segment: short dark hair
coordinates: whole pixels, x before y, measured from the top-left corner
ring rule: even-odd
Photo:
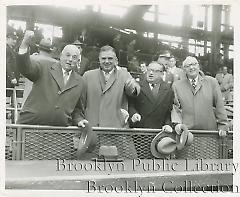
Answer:
[[[156,61],[151,61],[147,66],[147,67],[151,64],[157,64],[161,66],[164,72],[165,68],[164,65],[161,64]]]
[[[107,51],[111,51],[115,53],[116,55],[115,49],[112,47],[108,45],[106,45],[102,47],[101,46],[99,54],[102,52]]]

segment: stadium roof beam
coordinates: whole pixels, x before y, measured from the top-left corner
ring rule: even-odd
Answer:
[[[206,40],[211,41],[212,37],[212,32],[208,32],[203,30],[194,29],[183,27],[178,27],[154,22],[144,21],[142,18],[144,14],[148,9],[151,5],[130,6],[128,11],[126,15],[122,18],[115,16],[108,17],[110,15],[103,14],[89,10],[81,10],[81,11],[70,8],[63,7],[49,6],[36,6],[8,6],[7,11],[8,19],[31,21],[33,17],[36,22],[61,26],[66,26],[74,28],[79,28],[86,25],[90,27],[92,26],[99,27],[113,27],[121,29],[133,29],[139,32],[150,32],[182,37],[185,38],[201,40]],[[220,32],[221,41],[222,43],[233,44],[233,31]]]

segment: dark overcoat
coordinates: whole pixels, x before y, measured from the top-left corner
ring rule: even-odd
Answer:
[[[163,81],[160,82],[160,86],[158,92],[157,98],[154,98],[154,97],[148,83],[146,79],[143,80],[139,82],[140,86],[140,94],[136,97],[135,98],[131,98],[129,110],[130,116],[131,118],[134,113],[139,113],[141,116],[141,120],[140,122],[132,123],[130,117],[130,126],[132,127],[147,128],[162,128],[163,125],[172,123],[171,122],[171,112],[173,104],[174,95],[170,85]]]
[[[42,125],[65,126],[72,125],[73,123],[77,124],[76,123],[84,118],[84,114],[83,112],[84,108],[83,103],[85,92],[85,86],[82,77],[73,71],[70,76],[66,86],[64,86],[62,69],[59,62],[50,61],[49,58],[45,58],[41,56],[35,56],[30,59],[29,54],[24,54],[22,55],[18,55],[17,58],[18,67],[21,73],[27,78],[33,82],[33,86],[31,91],[21,111],[17,122],[20,124],[33,124]]]

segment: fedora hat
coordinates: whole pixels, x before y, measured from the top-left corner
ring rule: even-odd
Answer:
[[[174,152],[175,151],[177,147],[177,143],[175,139],[175,134],[173,133],[167,133],[163,131],[159,132],[154,138],[151,143],[151,151],[152,155],[156,157],[157,158],[162,158]]]
[[[82,44],[79,40],[75,40],[72,44],[77,46],[81,46],[83,43]]]
[[[159,56],[160,57],[171,58],[172,56],[170,52],[168,51],[164,51],[160,53]]]
[[[182,150],[185,146],[188,146],[192,144],[194,137],[192,133],[190,132],[185,124],[177,124],[175,127],[175,131],[173,132],[167,132],[164,130],[163,130],[155,136],[151,143],[151,152],[154,157],[159,158],[164,158],[165,156],[170,154],[176,151]]]
[[[178,134],[176,138],[178,146],[177,144],[177,150],[182,150],[184,147],[189,145],[192,144],[193,140],[193,134],[190,132],[189,131],[186,125],[184,124],[177,124],[175,127],[175,132]]]
[[[77,158],[80,159],[81,159],[81,157],[86,151],[91,152],[96,146],[97,140],[97,136],[95,132],[93,132],[92,128],[89,123],[86,123],[84,128],[82,127],[79,128],[81,132],[81,135],[77,145],[77,152],[76,150]]]
[[[44,38],[39,42],[41,43],[37,44],[37,47],[41,50],[43,50],[49,52],[53,50],[51,42],[52,41],[48,39],[44,39]]]

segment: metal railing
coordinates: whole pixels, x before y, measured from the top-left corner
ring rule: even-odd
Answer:
[[[76,150],[73,145],[73,136],[82,132],[76,127],[59,127],[47,126],[27,125],[7,124],[7,139],[5,155],[6,159],[13,160],[49,160],[62,158],[63,159],[76,159]],[[153,158],[150,148],[152,139],[162,130],[160,129],[139,129],[111,128],[93,127],[93,131],[97,133],[97,145],[95,149],[92,153],[93,157],[98,157],[98,152],[100,145],[115,145],[119,151],[119,157],[124,159],[131,158],[129,147],[124,145],[128,143],[133,143],[137,153],[137,158],[144,159],[149,159]],[[232,158],[232,151],[233,133],[229,132],[227,137],[221,137],[218,135],[218,131],[192,130],[194,136],[194,140],[192,145],[184,148],[183,150],[175,153],[175,159],[183,159],[187,158],[192,159],[202,158],[211,159],[217,159]],[[132,138],[132,142],[128,140]]]
[[[22,108],[21,103],[22,102],[18,102],[19,98],[17,96],[17,91],[23,91],[25,90],[21,88],[17,88],[15,87],[13,88],[6,88],[7,91],[12,91],[11,97],[7,97],[6,100],[7,98],[6,105],[6,111],[7,113],[10,112],[9,117],[10,118],[12,122],[10,123],[16,123],[18,115],[18,113],[21,109]]]

